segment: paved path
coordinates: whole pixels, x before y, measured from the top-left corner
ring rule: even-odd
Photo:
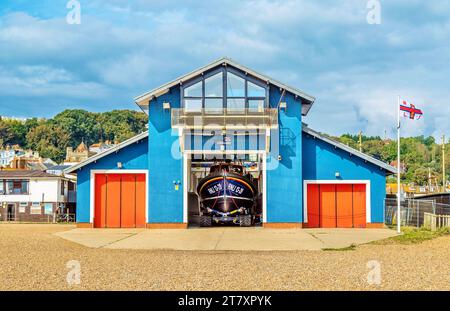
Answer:
[[[388,238],[396,235],[395,231],[387,229],[282,229],[248,228],[218,227],[216,228],[164,229],[76,229],[55,233],[58,236],[70,241],[92,248],[126,249],[177,250],[198,250],[202,251],[221,250],[273,251],[296,250],[320,250],[326,248],[343,248],[355,244],[362,244],[377,240]]]

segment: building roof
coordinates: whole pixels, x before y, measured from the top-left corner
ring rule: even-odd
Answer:
[[[172,81],[157,88],[135,97],[135,102],[143,111],[147,111],[146,107],[148,107],[150,99],[160,96],[168,92],[170,88],[193,78],[212,68],[222,65],[229,65],[245,72],[255,77],[265,81],[285,90],[304,99],[305,101],[302,105],[302,114],[307,115],[316,98],[296,88],[287,85],[265,75],[259,73],[228,58],[224,57],[217,60],[209,64],[177,78]]]
[[[19,179],[30,178],[60,178],[60,176],[44,172],[45,171],[37,170],[0,170],[0,178],[4,179],[7,178],[15,178]]]
[[[52,166],[48,168],[47,167],[47,171],[51,170],[52,171],[61,170],[61,171],[66,169],[72,166],[70,165],[55,165],[53,166]]]
[[[79,153],[84,152],[86,152],[88,150],[86,146],[83,141],[82,141],[75,150],[75,151]]]
[[[106,156],[121,149],[130,145],[138,141],[148,137],[148,131],[145,131],[125,141],[114,146],[87,159],[64,170],[63,172],[66,173],[72,173],[81,168]]]
[[[304,132],[312,136],[328,143],[338,148],[348,152],[354,155],[383,169],[390,173],[394,174],[398,172],[396,168],[373,157],[359,151],[348,146],[344,144],[334,140],[318,132],[311,129],[305,124],[303,124],[303,132]]]
[[[43,171],[47,169],[49,167],[45,164],[40,162],[28,162],[27,161],[26,166],[29,170],[39,170]]]

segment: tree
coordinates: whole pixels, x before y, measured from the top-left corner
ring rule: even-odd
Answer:
[[[29,145],[32,149],[39,152],[40,156],[53,159],[57,162],[61,162],[65,157],[65,152],[66,148],[69,144],[70,140],[70,134],[64,129],[51,123],[40,125],[34,128],[28,133],[26,137]]]
[[[27,132],[28,132],[24,121],[16,120],[6,120],[5,123],[9,129],[10,135],[10,137],[8,143],[12,145],[16,144],[20,146],[25,146],[26,144],[26,136]]]
[[[100,137],[100,125],[98,122],[96,114],[84,110],[78,109],[74,110],[66,110],[56,115],[50,122],[54,123],[58,127],[64,130],[68,133],[70,133],[70,139],[69,144],[72,146],[77,146],[82,140],[88,145],[98,141]]]
[[[0,118],[0,147],[2,147],[10,142],[12,135],[10,129],[6,123]]]
[[[99,117],[99,124],[101,124],[102,134],[102,138],[105,140],[116,141],[122,141],[132,137],[133,136],[144,131],[147,123],[147,116],[142,113],[130,110],[112,110],[114,111],[102,113]]]

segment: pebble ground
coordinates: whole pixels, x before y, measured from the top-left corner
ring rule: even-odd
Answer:
[[[103,249],[92,249],[70,242],[53,235],[55,232],[73,229],[70,225],[2,224],[0,228],[0,290],[216,290],[450,290],[450,235],[414,245],[391,244],[385,245],[368,245],[358,246],[356,250],[336,251],[245,252],[147,251],[143,250],[135,251]],[[79,285],[69,285],[66,280],[69,269],[65,266],[69,260],[78,260],[81,266],[81,277]],[[369,273],[374,266],[367,263],[373,260],[380,262],[381,284],[371,284],[367,281]]]

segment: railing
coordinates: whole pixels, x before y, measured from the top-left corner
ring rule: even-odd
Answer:
[[[76,221],[76,216],[74,213],[64,214],[57,214],[53,213],[51,214],[29,215],[25,214],[21,214],[13,215],[9,214],[2,217],[0,217],[0,222],[9,222],[30,223],[54,223],[58,222],[65,223],[72,223]]]
[[[247,108],[245,109],[233,109],[229,108],[221,109],[214,109],[188,110],[184,108],[173,108],[171,111],[171,122],[172,128],[197,129],[257,129],[278,128],[278,109],[274,108],[254,109]]]
[[[450,228],[450,215],[437,215],[428,213],[424,213],[424,227],[425,227],[432,230],[430,231],[436,231],[437,229],[444,228]]]

